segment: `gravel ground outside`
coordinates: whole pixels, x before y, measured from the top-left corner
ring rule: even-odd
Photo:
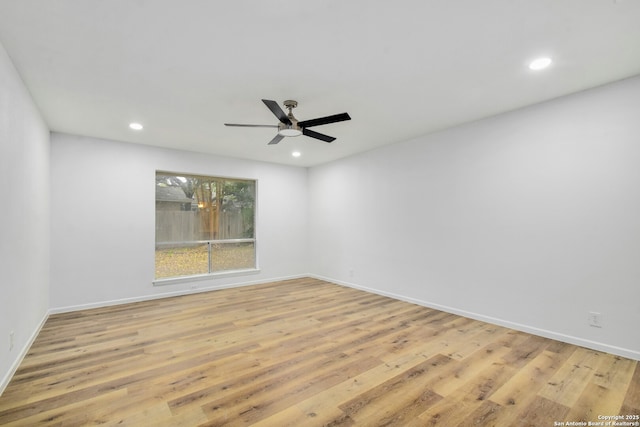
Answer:
[[[194,275],[208,273],[208,248],[206,244],[196,246],[173,248],[156,248],[155,261],[156,279]],[[250,268],[255,267],[255,251],[252,243],[212,245],[212,272]]]

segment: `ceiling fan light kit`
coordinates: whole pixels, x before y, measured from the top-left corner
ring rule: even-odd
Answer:
[[[290,137],[294,137],[299,136],[303,133],[302,132],[301,130],[292,126],[279,126],[279,129],[278,134],[283,136]]]
[[[294,116],[291,110],[299,104],[294,100],[287,100],[282,104],[289,110],[287,115],[275,101],[262,99],[263,102],[280,121],[278,125],[231,124],[226,122],[224,126],[247,127],[278,127],[278,134],[267,144],[272,145],[279,143],[285,137],[294,137],[302,135],[321,140],[328,143],[333,142],[336,138],[308,129],[309,127],[316,126],[349,120],[351,119],[347,113],[343,113],[304,121],[298,121]]]

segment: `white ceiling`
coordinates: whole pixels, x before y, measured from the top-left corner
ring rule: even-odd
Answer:
[[[640,0],[399,0],[395,1],[299,0],[0,0],[0,39],[52,130],[124,141],[287,164],[311,166],[370,149],[631,76],[640,74]],[[293,111],[299,121],[348,111],[353,120],[312,128],[338,138],[331,145],[306,137],[286,138],[278,146],[267,146],[276,129],[224,127],[224,122],[274,124],[278,122],[260,99],[296,99],[300,105]],[[528,61],[545,54],[555,61],[549,69],[535,73],[527,68]],[[136,133],[127,127],[132,120],[144,124],[145,130]],[[295,148],[303,153],[299,159],[290,156]]]

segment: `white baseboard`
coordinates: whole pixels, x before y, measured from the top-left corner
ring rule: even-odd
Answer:
[[[160,293],[136,297],[113,300],[77,305],[52,308],[49,311],[50,314],[56,314],[105,307],[152,300],[172,297],[191,294],[231,288],[241,287],[301,278],[311,276],[307,274],[297,275],[280,277],[242,282],[230,284],[209,286],[191,290],[184,290]],[[157,287],[153,289],[159,289]]]
[[[43,317],[19,353],[9,369],[4,376],[0,382],[0,396],[1,396],[12,378],[22,362],[24,358],[27,354],[30,348],[37,337],[48,318],[50,313],[48,311]]]
[[[484,315],[438,304],[389,292],[379,290],[355,284],[317,275],[311,274],[310,277],[348,287],[380,295],[426,307],[450,313],[500,326],[567,343],[624,357],[635,360],[640,361],[640,352],[630,349],[610,345],[560,333]]]

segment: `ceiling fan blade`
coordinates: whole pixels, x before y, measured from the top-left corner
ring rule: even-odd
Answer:
[[[279,134],[275,134],[277,135],[267,144],[270,145],[274,145],[279,143],[279,142],[285,137]]]
[[[303,127],[302,132],[306,136],[310,137],[324,141],[329,143],[333,142],[336,138],[304,128]]]
[[[281,108],[276,101],[262,99],[263,102],[272,112],[279,120],[281,122],[287,125],[291,125],[292,123],[286,114]]]
[[[279,126],[275,125],[267,125],[247,124],[236,124],[226,123],[223,125],[227,126],[238,127],[252,127],[271,128],[276,128]]]
[[[308,120],[298,122],[299,126],[304,128],[332,123],[349,120],[351,120],[350,116],[346,113],[339,114],[334,115]]]

